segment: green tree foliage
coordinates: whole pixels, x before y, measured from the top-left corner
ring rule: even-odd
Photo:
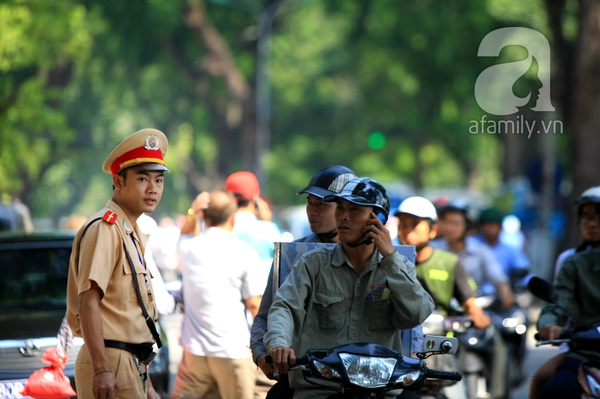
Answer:
[[[486,135],[469,135],[469,121],[482,116],[473,94],[474,81],[490,61],[475,56],[482,37],[493,29],[517,24],[545,31],[543,4],[502,0],[452,2],[377,0],[133,0],[129,1],[69,0],[14,0],[0,4],[0,142],[0,193],[24,199],[35,215],[58,218],[73,211],[88,215],[110,197],[110,179],[99,171],[104,157],[120,140],[140,128],[151,126],[167,132],[170,141],[168,186],[158,212],[174,214],[186,209],[197,191],[218,187],[229,173],[261,164],[266,168],[262,190],[279,206],[299,202],[294,194],[319,167],[340,163],[389,184],[402,181],[416,188],[457,186],[488,190],[502,182],[502,138]],[[258,22],[265,7],[277,8],[272,27],[269,73],[272,111],[270,149],[264,159],[256,159],[256,50],[261,39]],[[375,131],[385,140],[385,146],[369,146],[369,139]],[[575,19],[565,18],[565,31],[574,36]]]
[[[91,37],[87,25],[85,7],[72,1],[50,2],[42,0],[3,2],[0,7],[0,69],[0,192],[27,196],[47,175],[54,164],[59,160],[69,156],[69,145],[75,134],[61,105],[69,94],[65,90],[77,68],[88,57],[91,44]]]

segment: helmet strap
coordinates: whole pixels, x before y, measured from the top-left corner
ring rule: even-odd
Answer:
[[[322,242],[325,241],[329,241],[336,237],[337,235],[337,231],[335,228],[333,231],[324,233],[317,234],[317,235]]]
[[[358,243],[344,243],[347,245],[352,248],[354,248],[358,247],[362,245],[369,245],[372,243],[372,239],[370,238],[368,238]]]

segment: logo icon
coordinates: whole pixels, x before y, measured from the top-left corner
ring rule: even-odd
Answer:
[[[533,29],[517,27],[495,29],[482,39],[478,51],[478,57],[499,57],[502,50],[508,46],[520,46],[526,49],[527,55],[525,59],[497,64],[489,67],[482,71],[475,82],[474,92],[477,103],[486,113],[501,116],[514,114],[518,112],[520,108],[532,103],[531,111],[544,112],[556,111],[551,102],[550,66],[551,62],[550,49],[550,44],[544,35]],[[539,90],[531,93],[524,97],[518,97],[513,92],[513,85],[537,62],[537,77],[540,83]]]

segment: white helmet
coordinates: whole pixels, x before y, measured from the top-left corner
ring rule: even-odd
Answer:
[[[575,202],[577,206],[592,203],[600,203],[600,186],[595,186],[585,190],[579,197]]]
[[[423,197],[417,196],[413,196],[407,198],[400,204],[396,213],[400,214],[404,213],[409,214],[425,219],[429,219],[433,221],[437,221],[437,213],[434,205],[430,201]]]

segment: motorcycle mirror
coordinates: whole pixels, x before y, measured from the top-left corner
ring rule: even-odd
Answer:
[[[440,336],[430,335],[425,335],[423,342],[423,352],[419,352],[427,357],[431,354],[456,354],[458,347],[458,339],[453,337]]]
[[[527,286],[530,292],[535,296],[547,302],[552,303],[555,301],[556,297],[554,290],[553,285],[544,279],[540,277],[536,276],[532,276],[528,281]]]

